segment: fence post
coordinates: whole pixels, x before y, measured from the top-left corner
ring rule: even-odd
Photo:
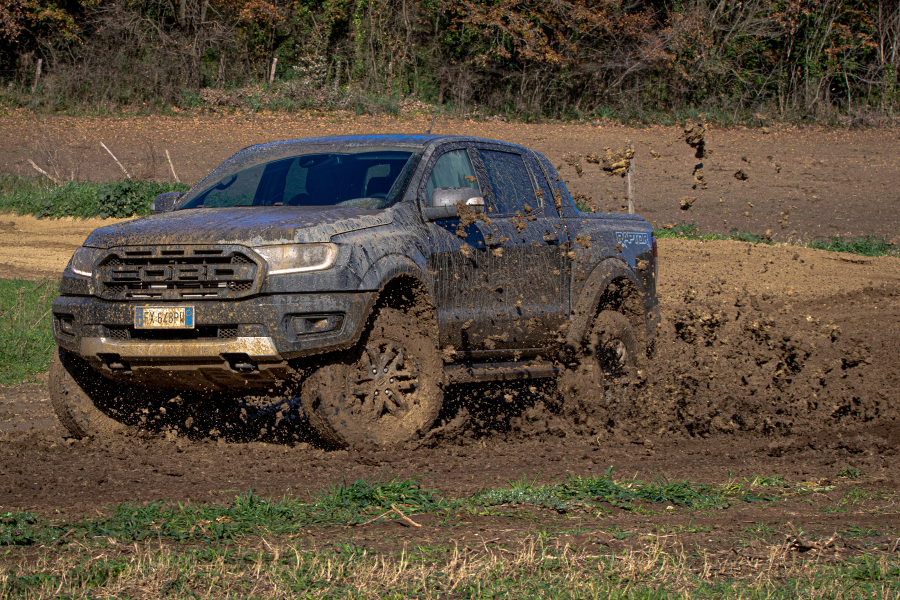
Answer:
[[[634,204],[634,154],[629,161],[629,165],[626,174],[626,195],[628,207],[628,213],[633,215],[635,211]],[[634,143],[629,142],[628,149],[634,150]]]
[[[277,56],[275,57],[273,57],[273,58],[270,75],[269,78],[269,84],[273,84],[275,76],[276,72],[276,68],[278,60]]]

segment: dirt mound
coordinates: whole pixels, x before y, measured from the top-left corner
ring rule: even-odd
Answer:
[[[682,433],[691,437],[746,432],[765,437],[779,447],[798,437],[816,438],[827,447],[854,446],[893,452],[900,440],[900,417],[896,390],[900,384],[894,350],[900,342],[900,261],[892,258],[864,258],[787,246],[773,247],[723,242],[694,243],[662,240],[660,294],[664,319],[658,330],[655,356],[649,361],[629,400],[606,409],[609,424],[629,435]]]
[[[817,302],[788,303],[770,296],[724,290],[719,283],[710,283],[705,290],[688,290],[659,330],[658,351],[629,400],[608,406],[605,417],[610,427],[621,428],[626,435],[683,433],[692,436],[743,431],[773,439],[776,448],[792,436],[814,436],[830,431],[825,447],[866,446],[893,453],[899,439],[898,403],[893,392],[900,383],[892,351],[900,337],[900,293],[897,288],[890,290],[869,288],[860,293],[833,296],[827,311]],[[860,303],[884,307],[875,328],[859,312]],[[893,435],[875,434],[869,429],[872,424],[893,430]],[[866,430],[865,441],[858,436]]]

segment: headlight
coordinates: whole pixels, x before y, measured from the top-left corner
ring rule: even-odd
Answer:
[[[337,245],[329,243],[318,243],[316,244],[297,244],[273,246],[254,247],[253,250],[264,258],[268,264],[268,275],[326,270],[332,266],[337,255]]]
[[[91,277],[93,273],[93,268],[96,260],[103,251],[99,249],[80,247],[75,251],[66,268],[78,276],[85,277]]]

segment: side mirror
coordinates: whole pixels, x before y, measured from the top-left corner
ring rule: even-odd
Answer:
[[[173,211],[179,201],[184,194],[184,192],[172,192],[168,193],[164,193],[157,196],[151,206],[151,214],[159,214]]]
[[[458,205],[462,205],[476,213],[481,214],[485,213],[485,203],[483,198],[476,189],[465,187],[441,187],[434,189],[432,197],[432,206],[424,208],[423,213],[427,221],[458,218],[459,214]]]

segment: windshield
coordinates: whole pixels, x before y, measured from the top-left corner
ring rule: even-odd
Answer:
[[[412,159],[414,152],[406,150],[355,148],[349,151],[311,153],[285,157],[250,165],[243,161],[237,161],[233,167],[213,178],[213,183],[202,181],[196,194],[189,191],[187,200],[180,208],[259,206],[336,206],[375,209],[387,208],[401,198],[416,163]]]

